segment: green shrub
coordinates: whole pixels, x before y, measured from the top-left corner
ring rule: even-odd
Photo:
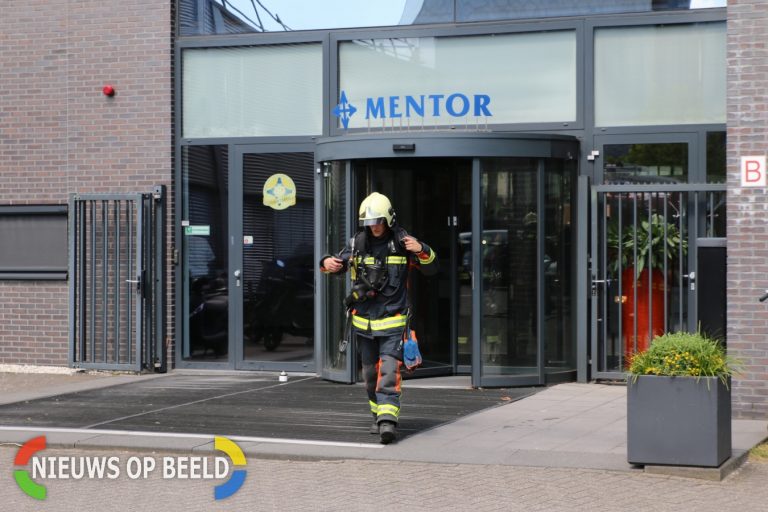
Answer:
[[[618,224],[612,222],[607,229],[607,239],[608,247],[614,251],[611,268],[614,274],[618,272],[619,262],[622,268],[627,268],[635,257],[634,263],[636,275],[638,278],[649,260],[653,269],[663,270],[680,255],[684,256],[687,252],[687,240],[681,237],[679,230],[675,224],[667,221],[664,217],[658,214],[652,214],[650,220],[643,218],[636,225],[631,223],[623,226],[620,238]],[[621,261],[617,258],[620,251]]]
[[[699,377],[717,377],[726,383],[728,379],[736,370],[738,363],[732,358],[726,355],[724,347],[718,341],[707,338],[704,334],[699,333],[677,332],[656,336],[647,350],[637,353],[632,357],[628,370],[630,376],[649,375]]]

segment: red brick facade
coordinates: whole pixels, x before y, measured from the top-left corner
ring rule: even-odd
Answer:
[[[13,0],[5,3],[0,18],[0,160],[0,205],[43,204],[66,204],[71,192],[150,192],[154,185],[165,184],[172,190],[172,0]],[[0,281],[0,363],[67,364],[67,282]],[[117,94],[110,98],[102,94],[102,86],[112,84]]]
[[[739,170],[740,156],[765,155],[768,147],[768,28],[768,3],[758,0],[728,0],[728,38],[727,49],[728,91],[727,95],[728,179],[729,190],[727,198],[728,232],[728,288],[727,307],[729,352],[745,362],[745,372],[735,379],[732,396],[734,416],[747,418],[768,418],[768,303],[760,303],[756,300],[768,287],[768,191],[763,188],[741,188]]]

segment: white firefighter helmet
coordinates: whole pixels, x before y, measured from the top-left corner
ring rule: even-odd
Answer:
[[[390,201],[385,195],[376,192],[373,192],[361,202],[359,210],[359,226],[367,226],[387,223],[388,227],[393,227],[395,220],[395,214]]]

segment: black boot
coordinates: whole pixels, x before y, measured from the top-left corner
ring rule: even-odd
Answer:
[[[379,428],[380,440],[381,444],[388,444],[392,442],[396,439],[395,423],[390,421],[383,421],[379,423]]]
[[[379,433],[379,426],[377,422],[377,415],[373,413],[373,421],[371,426],[369,430],[369,433],[373,435],[378,435]]]

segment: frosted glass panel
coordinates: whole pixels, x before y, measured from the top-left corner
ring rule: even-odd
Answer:
[[[322,45],[303,44],[299,45],[208,49],[189,49],[183,51],[183,138],[313,135],[322,134]]]
[[[597,29],[595,33],[595,117],[597,126],[658,125],[726,122],[726,23],[706,24]]]
[[[432,38],[359,40],[340,44],[340,87],[349,103],[357,109],[349,118],[348,128],[376,128],[384,126],[431,126],[515,123],[572,122],[576,120],[576,37],[573,31],[548,32],[455,38]],[[401,114],[372,116],[369,100],[380,107],[376,113]],[[424,98],[424,107],[420,109],[422,94]],[[414,99],[408,104],[407,97]]]

